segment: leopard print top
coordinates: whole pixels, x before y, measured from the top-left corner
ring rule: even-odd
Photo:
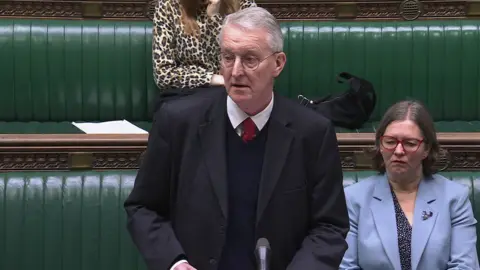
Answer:
[[[185,34],[182,21],[179,0],[159,0],[158,4],[155,9],[153,23],[153,60],[154,80],[161,91],[170,88],[193,88],[203,86],[209,84],[213,74],[218,74],[220,67],[219,59],[218,55],[220,50],[217,39],[224,18],[218,14],[211,17],[206,14],[207,4],[202,6],[200,14],[197,19],[200,31],[198,36],[189,35]],[[240,8],[242,9],[256,5],[253,0],[240,0]]]

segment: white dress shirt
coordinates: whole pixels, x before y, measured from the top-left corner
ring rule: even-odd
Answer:
[[[271,112],[273,108],[273,103],[274,97],[272,94],[272,98],[270,102],[264,110],[253,116],[250,116],[243,111],[228,95],[227,100],[227,112],[229,119],[237,134],[241,137],[242,131],[242,125],[243,121],[249,117],[253,119],[253,121],[260,132],[266,124],[269,119]],[[173,270],[177,265],[188,261],[185,260],[180,260],[173,265],[169,270]]]
[[[243,121],[249,117],[253,120],[258,130],[261,131],[266,124],[269,119],[271,112],[273,108],[273,102],[274,98],[272,94],[272,98],[270,102],[264,110],[253,116],[250,116],[243,111],[228,95],[227,100],[227,110],[228,116],[232,125],[236,131],[240,137],[242,133],[241,125]]]

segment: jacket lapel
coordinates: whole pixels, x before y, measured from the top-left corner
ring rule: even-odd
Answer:
[[[396,227],[396,219],[393,201],[393,199],[388,181],[385,175],[383,175],[378,177],[376,185],[373,194],[371,205],[371,210],[375,225],[377,231],[385,251],[394,269],[401,269]]]
[[[225,137],[226,131],[226,95],[221,95],[224,97],[214,103],[211,109],[207,112],[205,121],[199,126],[199,135],[205,162],[208,170],[214,191],[218,199],[223,214],[226,220],[228,212],[227,183],[226,176],[227,178],[226,149]]]
[[[417,269],[419,263],[424,250],[436,221],[438,213],[438,209],[436,207],[436,203],[435,186],[432,179],[423,179],[419,186],[415,203],[413,227],[412,228],[412,241],[411,245],[412,261],[412,268],[413,270]]]
[[[290,122],[289,117],[282,108],[283,108],[283,98],[275,94],[273,109],[269,121],[267,139],[264,157],[261,180],[259,189],[256,220],[257,225],[272,195],[281,173],[282,169],[287,158],[293,137],[293,131],[289,128]]]

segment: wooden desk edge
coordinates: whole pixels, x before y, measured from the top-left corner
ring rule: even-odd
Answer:
[[[17,146],[95,146],[120,146],[124,145],[131,146],[147,146],[148,134],[0,134],[0,147]],[[437,133],[437,138],[441,144],[480,144],[480,132],[456,132],[452,133]],[[340,144],[352,145],[365,144],[374,144],[374,133],[337,133],[337,139]]]
[[[0,147],[17,145],[24,146],[39,146],[43,145],[54,146],[89,146],[93,145],[106,146],[112,146],[131,145],[146,146],[148,139],[148,134],[2,134],[0,137]]]
[[[480,132],[457,132],[447,133],[441,132],[437,134],[437,138],[441,145],[448,144],[480,144]],[[374,144],[375,133],[337,133],[337,139],[340,144],[349,144],[353,145],[358,144]]]
[[[148,134],[8,134],[0,136],[0,171],[55,170],[84,170],[137,169],[140,163],[147,144]],[[442,147],[447,148],[448,155],[439,163],[441,168],[455,170],[471,170],[480,171],[480,133],[439,133],[438,138]],[[371,168],[371,163],[364,153],[365,149],[371,147],[374,143],[374,133],[338,133],[337,137],[342,160],[342,167],[346,170],[362,170]]]

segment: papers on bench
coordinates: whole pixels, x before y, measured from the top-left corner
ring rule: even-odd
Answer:
[[[148,132],[140,128],[125,120],[115,120],[117,121],[112,121],[93,123],[80,123],[72,122],[72,124],[84,132],[88,134],[148,134]]]

